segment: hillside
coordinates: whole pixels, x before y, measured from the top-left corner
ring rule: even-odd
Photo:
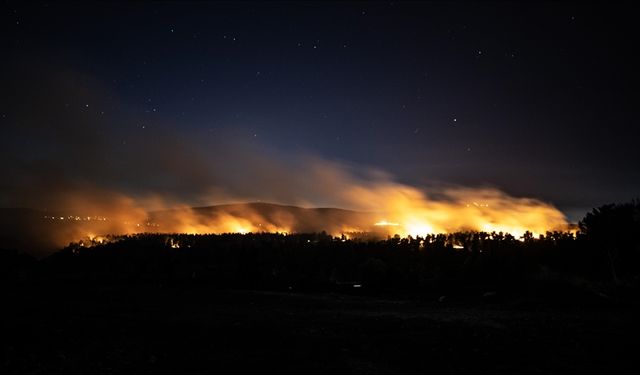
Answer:
[[[118,217],[103,216],[98,212],[78,212],[70,210],[50,211],[16,208],[0,208],[0,248],[22,250],[37,256],[43,256],[82,238],[108,235],[146,232],[173,233],[177,232],[192,233],[258,232],[327,232],[333,234],[348,232],[370,230],[375,219],[370,214],[335,208],[306,208],[268,203],[245,203],[227,204],[193,208],[189,207],[150,212],[147,217],[118,213]]]

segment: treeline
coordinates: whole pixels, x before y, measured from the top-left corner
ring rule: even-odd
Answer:
[[[604,206],[594,210],[581,221],[579,233],[555,232],[536,237],[527,232],[521,239],[501,233],[468,232],[401,238],[397,236],[377,241],[336,238],[326,234],[233,234],[211,235],[163,234],[141,234],[107,238],[103,243],[78,242],[51,256],[26,267],[27,261],[22,257],[19,263],[26,271],[13,277],[65,280],[156,281],[165,283],[180,282],[204,282],[223,287],[303,289],[361,285],[367,288],[419,288],[455,284],[510,285],[536,280],[571,279],[635,286],[640,280],[640,205],[635,201],[627,204]]]
[[[534,275],[546,267],[557,272],[569,273],[596,279],[606,279],[608,270],[599,266],[594,270],[574,262],[580,255],[580,240],[570,233],[549,233],[543,237],[521,241],[508,234],[473,232],[461,232],[413,238],[392,237],[381,241],[350,240],[324,234],[224,234],[220,235],[152,234],[140,234],[112,238],[109,243],[88,247],[81,244],[74,244],[46,260],[47,270],[57,277],[92,280],[204,280],[221,284],[246,287],[281,287],[309,288],[327,286],[332,284],[395,288],[431,285],[435,283],[464,281],[487,282],[513,281]],[[598,262],[588,261],[589,266]]]

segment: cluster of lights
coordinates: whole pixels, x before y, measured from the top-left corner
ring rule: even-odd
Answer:
[[[52,216],[46,215],[42,217],[47,220],[72,221],[109,221],[108,217],[100,216],[79,216],[75,215],[61,216]],[[160,227],[160,224],[151,222],[141,223],[137,223],[125,221],[124,224],[127,225],[133,225],[137,227],[143,227],[141,226],[152,227]]]
[[[160,227],[160,225],[156,223],[150,222],[142,223],[137,223],[126,221],[123,223],[126,225],[133,225],[137,227],[143,227],[141,226],[152,227]]]
[[[105,221],[109,220],[105,217],[101,216],[78,216],[74,215],[62,216],[50,216],[46,215],[42,217],[45,219],[56,220],[81,221]]]

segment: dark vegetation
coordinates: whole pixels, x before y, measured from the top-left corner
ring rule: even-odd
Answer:
[[[105,244],[76,243],[37,264],[36,276],[57,280],[109,281],[203,282],[224,288],[322,290],[338,285],[359,284],[368,289],[385,290],[404,290],[450,284],[473,284],[508,285],[543,278],[561,277],[598,282],[612,282],[635,285],[639,279],[632,266],[637,249],[625,247],[605,248],[591,243],[589,236],[555,232],[536,238],[527,235],[523,242],[508,234],[493,233],[463,232],[414,238],[393,237],[383,241],[363,241],[332,237],[326,234],[225,234],[221,235],[145,234],[110,237]]]
[[[146,234],[108,238],[105,243],[76,243],[40,261],[17,251],[0,251],[3,304],[0,368],[5,373],[119,374],[124,373],[207,373],[224,371],[275,371],[279,373],[472,373],[637,373],[634,345],[640,331],[637,315],[640,310],[640,202],[633,202],[596,208],[580,222],[580,233],[551,233],[535,238],[529,234],[519,240],[507,234],[466,232],[417,238],[391,238],[380,241],[359,241],[319,234],[234,234],[218,235]]]
[[[468,232],[401,238],[397,236],[377,241],[331,237],[325,233],[307,234],[224,234],[220,235],[144,234],[108,237],[99,243],[87,240],[72,244],[61,251],[39,262],[29,262],[27,256],[16,253],[3,255],[9,258],[5,263],[17,262],[6,275],[62,280],[105,281],[203,282],[226,288],[267,289],[328,290],[336,286],[358,284],[373,290],[400,290],[452,285],[516,286],[522,283],[553,281],[567,281],[636,287],[640,281],[640,206],[636,201],[626,204],[603,206],[586,215],[577,234],[566,232],[550,232],[535,238],[530,232],[519,238],[501,233]]]

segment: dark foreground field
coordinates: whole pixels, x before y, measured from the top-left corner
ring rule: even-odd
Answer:
[[[177,374],[236,373],[240,371],[311,374],[342,373],[367,374],[461,373],[476,374],[488,373],[499,374],[637,373],[638,307],[612,302],[582,304],[544,303],[526,299],[468,295],[408,294],[392,297],[385,294],[326,292],[313,293],[217,290],[205,285],[111,284],[49,285],[15,285],[2,287],[3,298],[0,372],[4,374],[116,374],[173,373]]]

